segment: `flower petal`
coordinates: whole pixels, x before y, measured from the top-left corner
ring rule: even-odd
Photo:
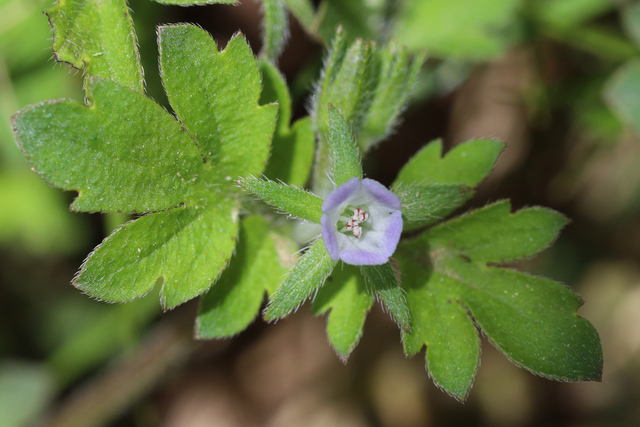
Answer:
[[[334,210],[346,201],[357,192],[360,187],[360,181],[358,177],[354,177],[333,191],[329,195],[325,200],[322,205],[322,209],[323,213],[327,213]]]
[[[371,179],[364,179],[352,178],[332,192],[323,203],[322,208],[323,214],[321,218],[322,236],[328,252],[334,261],[340,260],[353,265],[379,265],[388,262],[389,258],[395,251],[402,232],[403,224],[400,199],[383,185]],[[354,216],[359,220],[354,224],[352,218],[350,227],[340,229],[338,223],[348,205],[355,209]]]

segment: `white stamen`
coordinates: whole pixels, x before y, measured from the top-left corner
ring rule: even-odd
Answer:
[[[368,213],[359,208],[356,208],[352,217],[352,221],[353,220],[359,223],[359,222],[363,222],[367,220],[368,218]]]
[[[365,222],[369,217],[368,213],[359,208],[356,208],[350,220],[346,223],[345,228],[348,231],[352,231],[355,237],[358,238],[362,235],[362,227],[358,226],[361,222]]]

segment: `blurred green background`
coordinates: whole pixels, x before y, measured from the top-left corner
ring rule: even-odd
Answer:
[[[0,426],[336,426],[640,426],[640,26],[640,2],[605,0],[435,0],[386,2],[382,0],[325,0],[319,8],[323,15],[310,36],[295,19],[291,18],[291,37],[279,63],[292,88],[298,116],[304,114],[308,93],[319,72],[323,50],[320,42],[341,22],[349,34],[383,41],[393,38],[414,50],[425,49],[431,54],[397,133],[367,156],[368,175],[390,184],[400,166],[427,141],[442,136],[448,148],[471,137],[498,137],[508,145],[496,169],[467,208],[509,197],[515,206],[542,205],[559,210],[573,219],[556,244],[537,258],[514,266],[561,281],[585,298],[580,313],[595,325],[601,336],[606,361],[602,383],[563,384],[538,378],[510,363],[485,340],[481,366],[469,399],[462,405],[436,388],[426,374],[422,356],[404,359],[396,326],[377,308],[367,320],[364,338],[345,367],[332,352],[324,333],[324,319],[312,317],[306,305],[290,318],[268,326],[259,320],[238,337],[226,341],[194,342],[191,337],[197,302],[188,303],[169,313],[161,314],[156,294],[125,305],[107,305],[81,294],[69,284],[84,257],[125,217],[69,213],[73,194],[50,188],[31,171],[12,138],[10,116],[30,104],[58,98],[82,99],[82,74],[52,60],[51,30],[43,11],[52,0],[0,0]],[[239,29],[246,35],[256,53],[260,48],[261,4],[248,0],[240,6],[171,7],[144,0],[130,0],[150,97],[166,105],[157,71],[156,24],[193,21],[207,29],[222,46]]]

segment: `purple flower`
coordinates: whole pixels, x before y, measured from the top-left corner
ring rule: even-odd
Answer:
[[[353,178],[334,190],[323,202],[321,221],[323,239],[328,252],[334,261],[341,260],[347,264],[358,265],[379,265],[387,263],[389,258],[395,251],[401,235],[403,224],[400,199],[393,193],[377,181],[366,179]]]

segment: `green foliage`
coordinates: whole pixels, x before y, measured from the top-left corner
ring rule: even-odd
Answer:
[[[398,187],[401,183],[408,184],[414,182],[418,182],[422,184],[456,184],[474,187],[480,183],[492,170],[496,161],[504,146],[501,142],[490,139],[480,139],[467,141],[456,146],[442,157],[442,142],[438,140],[432,142],[424,147],[405,164],[394,181],[393,188]]]
[[[345,183],[352,178],[357,177],[362,179],[362,168],[360,162],[360,157],[348,124],[342,116],[339,110],[335,107],[329,106],[329,125],[328,134],[331,150],[331,156],[333,175],[333,181],[337,187]]]
[[[265,312],[264,317],[267,321],[272,321],[286,316],[299,307],[314,291],[320,287],[331,273],[335,265],[335,263],[329,255],[325,247],[324,243],[321,239],[314,242],[311,246],[302,256],[290,272],[286,279],[276,290],[271,296],[269,304]]]
[[[304,185],[307,181],[311,172],[315,147],[315,138],[310,117],[306,116],[298,120],[291,125],[291,99],[287,85],[279,70],[270,61],[262,59],[259,63],[262,79],[262,92],[259,104],[273,103],[278,102],[279,110],[276,128],[272,141],[271,152],[265,173],[268,178],[300,186]]]
[[[395,194],[402,200],[402,213],[404,221],[404,230],[408,231],[419,228],[444,218],[448,214],[463,204],[473,193],[472,189],[464,185],[450,184],[423,184],[415,182],[409,184],[399,184],[395,189]]]
[[[376,31],[382,30],[382,16],[375,14],[376,7],[375,2],[368,2],[364,0],[343,1],[339,0],[325,0],[320,3],[317,15],[314,29],[323,40],[330,41],[334,34],[336,29],[340,26],[345,29],[347,36],[351,42],[357,37],[370,40],[377,40],[377,35]],[[381,5],[384,2],[376,2]]]
[[[403,330],[410,331],[410,315],[397,274],[389,263],[382,265],[360,267],[361,278],[353,276],[353,269],[346,265],[348,273],[337,273],[333,284],[324,289],[323,285],[335,266],[324,245],[324,241],[320,239],[314,243],[295,266],[287,278],[271,297],[264,317],[269,321],[285,316],[295,309],[315,291],[320,294],[319,302],[314,305],[314,311],[319,314],[334,309],[337,314],[330,316],[327,328],[330,341],[342,361],[347,359],[361,337],[365,317],[371,307],[375,295],[379,298]],[[319,223],[322,216],[322,199],[303,190],[276,183],[253,179],[238,180],[240,186],[293,216]],[[357,147],[349,126],[337,108],[329,105],[329,140],[332,159],[330,171],[334,179],[334,185],[338,186],[355,177],[362,178],[362,169]]]
[[[322,214],[321,208],[323,200],[309,192],[299,188],[268,181],[253,179],[239,179],[238,184],[245,190],[259,197],[271,205],[280,209],[298,218],[316,223],[320,223],[320,218]]]
[[[297,247],[291,240],[272,231],[272,226],[260,216],[250,216],[242,219],[239,235],[239,240],[235,255],[230,264],[214,287],[202,297],[199,314],[196,320],[196,337],[202,339],[232,336],[244,330],[257,315],[266,292],[273,293],[283,277],[293,265],[291,254],[295,253]]]
[[[161,312],[158,303],[158,292],[154,291],[147,296],[127,304],[95,306],[99,303],[92,301],[86,301],[82,304],[63,304],[58,309],[57,317],[68,317],[69,327],[73,332],[65,335],[55,333],[55,326],[46,332],[55,342],[54,348],[47,362],[59,385],[67,385],[103,364],[116,354],[131,348],[140,340],[149,324]],[[84,308],[88,313],[78,316],[78,306]],[[75,316],[68,313],[74,311]],[[61,316],[60,311],[65,314]]]
[[[492,139],[471,140],[455,146],[443,156],[441,140],[425,145],[400,171],[391,188],[401,201],[404,231],[415,231],[402,239],[394,256],[386,264],[353,266],[335,262],[320,237],[297,257],[297,241],[305,241],[294,227],[277,229],[262,206],[247,201],[237,186],[290,215],[315,224],[323,222],[322,198],[304,189],[314,160],[313,191],[323,197],[352,178],[364,176],[360,156],[392,132],[412,92],[428,51],[444,59],[483,60],[500,55],[519,38],[522,1],[490,0],[476,1],[382,2],[323,0],[316,11],[308,0],[264,0],[263,49],[257,62],[243,35],[234,36],[222,52],[207,32],[192,24],[157,27],[160,70],[171,113],[145,95],[143,76],[130,14],[125,0],[60,0],[46,12],[54,28],[54,56],[85,72],[86,102],[55,100],[27,107],[13,118],[17,142],[35,171],[52,186],[79,193],[72,206],[75,211],[142,214],[117,228],[88,256],[72,284],[94,298],[110,302],[128,302],[156,290],[166,311],[202,294],[195,332],[199,339],[229,337],[243,331],[256,317],[267,293],[270,299],[263,317],[270,322],[285,317],[311,297],[315,314],[328,313],[327,335],[338,356],[346,362],[361,338],[366,317],[377,298],[400,327],[405,352],[411,356],[426,346],[426,367],[437,385],[461,401],[467,397],[480,362],[480,332],[515,363],[538,375],[562,381],[599,380],[602,372],[602,354],[596,330],[576,313],[582,302],[572,291],[553,281],[506,268],[500,264],[530,258],[550,245],[568,220],[554,211],[534,206],[512,213],[509,201],[501,201],[444,222],[439,222],[473,196],[473,189],[491,172],[504,146]],[[284,77],[275,65],[288,36],[287,7],[317,40],[332,41],[313,96],[311,115],[292,122],[292,99]],[[50,360],[53,370],[72,373],[60,379],[67,382],[115,348],[123,336],[103,332],[113,318],[113,310],[78,340],[63,344]],[[602,0],[538,0],[530,5],[532,20],[560,40],[612,6]],[[637,61],[630,61],[615,75],[606,92],[611,105],[638,131],[640,71]],[[610,45],[621,59],[638,54],[628,43],[598,32],[588,32],[599,47]],[[638,8],[633,5],[624,8],[624,23],[632,38],[638,34]],[[156,314],[148,299],[139,301],[139,318],[127,322],[139,326]],[[166,5],[233,4],[235,0],[165,0]],[[123,309],[117,315],[132,316],[133,310]],[[93,342],[87,352],[77,350]],[[392,34],[395,42],[383,43]]]
[[[284,0],[286,5],[289,10],[296,18],[302,25],[302,26],[308,30],[313,26],[315,18],[315,13],[313,5],[310,0]]]
[[[237,207],[233,198],[212,198],[207,205],[200,209],[182,207],[145,216],[128,223],[110,236],[87,258],[74,282],[75,286],[92,296],[109,302],[122,302],[141,297],[150,291],[157,282],[162,285],[161,302],[164,309],[170,309],[203,293],[209,288],[227,265],[235,247],[237,232]]]
[[[349,46],[344,31],[338,31],[332,43],[317,92],[317,103],[314,107],[313,117],[315,126],[320,134],[326,135],[328,131],[329,105],[337,107],[353,128],[355,135],[360,129],[365,116],[365,111],[362,107],[371,103],[374,95],[375,81],[378,71],[379,64],[375,54],[376,48],[374,43],[359,39]]]
[[[41,366],[32,363],[7,360],[0,363],[0,424],[6,427],[18,427],[33,424],[39,413],[45,409],[54,392],[54,382],[48,371]]]
[[[640,3],[628,3],[624,8],[622,12],[622,21],[625,29],[627,33],[634,43],[638,46],[640,46]]]
[[[250,174],[255,175],[262,173],[268,159],[270,142],[273,132],[273,126],[277,113],[277,105],[260,106],[258,102],[261,92],[259,71],[250,48],[242,36],[233,37],[223,52],[219,52],[210,35],[197,27],[188,25],[161,26],[158,30],[161,74],[168,98],[179,120],[197,139],[197,143],[211,167],[210,171],[218,182],[227,181]]]
[[[260,75],[251,51],[242,37],[233,38],[224,52],[219,52],[210,36],[195,26],[179,25],[159,28],[160,60],[167,94],[180,122],[143,95],[109,80],[92,77],[91,106],[65,101],[50,102],[30,107],[15,117],[16,136],[28,159],[44,177],[58,187],[80,191],[73,209],[89,211],[155,212],[128,223],[111,235],[86,260],[73,284],[90,295],[108,301],[126,301],[143,296],[158,282],[162,285],[161,302],[164,309],[170,309],[206,291],[227,265],[235,247],[238,225],[238,201],[231,177],[261,173],[267,161],[270,139],[274,129],[277,105],[259,106]]]
[[[313,303],[313,314],[323,314],[329,312],[327,323],[327,334],[330,342],[339,357],[345,363],[357,345],[362,335],[365,321],[367,314],[373,305],[375,299],[372,292],[365,286],[364,278],[357,267],[344,264],[339,268],[335,269],[322,287],[318,291]]]
[[[555,212],[541,208],[528,208],[511,215],[509,203],[502,201],[444,223],[425,232],[415,239],[402,243],[398,251],[409,308],[413,316],[411,332],[403,335],[406,354],[415,354],[423,345],[427,346],[426,362],[431,376],[438,385],[458,399],[465,399],[470,388],[479,362],[479,341],[475,332],[474,321],[497,347],[516,363],[542,376],[569,381],[600,379],[602,355],[597,334],[590,323],[574,314],[581,304],[580,298],[562,285],[553,281],[502,268],[486,266],[487,263],[500,263],[530,257],[548,246],[566,222],[565,218]]]
[[[283,49],[288,35],[288,18],[284,0],[263,0],[263,10],[264,14],[263,29],[263,44],[262,53],[270,60],[275,62]]]
[[[130,213],[155,211],[175,207],[184,202],[199,172],[203,158],[189,135],[174,118],[158,105],[144,95],[110,80],[93,77],[90,81],[89,93],[91,105],[64,100],[47,102],[29,107],[13,118],[17,141],[27,159],[44,179],[53,185],[66,190],[77,190],[79,194],[72,207],[78,211],[126,212]]]
[[[314,188],[321,196],[329,192],[330,186],[323,171],[328,169],[329,149],[328,145],[329,133],[329,105],[337,108],[350,127],[360,149],[364,152],[393,130],[399,114],[405,105],[420,68],[425,58],[424,54],[418,55],[410,62],[407,52],[390,44],[380,48],[374,43],[357,39],[350,46],[344,31],[338,30],[332,42],[319,83],[316,87],[312,116],[315,130],[318,136],[318,147],[314,177]]]
[[[632,127],[637,134],[640,134],[640,104],[639,100],[640,88],[640,59],[638,56],[638,50],[640,47],[640,5],[636,3],[631,3],[623,7],[621,15],[623,26],[630,39],[635,43],[635,48],[633,54],[633,58],[627,61],[610,77],[604,89],[604,96],[610,106],[621,119],[625,123]]]
[[[640,131],[640,58],[626,64],[617,71],[608,83],[605,94],[606,98],[611,106],[625,122],[629,124],[638,134]]]
[[[481,0],[470,2],[463,0],[432,0],[428,1],[410,1],[404,2],[395,25],[394,34],[398,43],[405,45],[411,50],[428,49],[431,55],[444,58],[469,59],[480,60],[494,57],[505,51],[509,44],[510,38],[506,36],[512,28],[515,15],[521,6],[522,1],[502,0]]]
[[[411,329],[411,320],[404,294],[400,286],[398,275],[389,262],[383,265],[365,266],[360,267],[366,285],[370,292],[377,294],[380,298],[389,312],[397,322],[402,329],[408,333]]]
[[[71,253],[78,250],[82,243],[83,229],[76,219],[69,213],[67,204],[60,195],[47,186],[34,174],[25,171],[18,173],[0,173],[0,206],[7,207],[0,210],[0,242],[11,244],[14,250],[27,249],[33,252],[42,254],[51,253]]]
[[[237,4],[239,0],[152,0],[160,3],[170,5],[180,5],[184,6],[193,5],[222,4]]]
[[[405,48],[398,48],[396,44],[391,43],[379,52],[381,57],[379,75],[374,97],[368,109],[367,115],[359,138],[362,149],[366,150],[387,137],[395,129],[399,117],[413,91],[421,68],[426,58],[426,51],[419,51],[412,57]]]
[[[612,8],[613,4],[608,0],[538,0],[533,4],[536,17],[548,25],[558,28],[564,28],[575,27],[585,23],[604,12],[608,12]]]
[[[144,92],[144,79],[132,23],[128,8],[125,0],[108,0],[104,1],[86,0],[58,0],[56,5],[45,11],[54,29],[53,49],[57,60],[67,62],[77,68],[85,68],[87,75],[108,78],[140,92]]]

